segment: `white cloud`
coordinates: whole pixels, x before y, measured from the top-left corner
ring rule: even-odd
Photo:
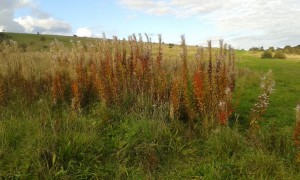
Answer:
[[[0,26],[0,32],[2,32],[6,29],[5,28],[4,26]]]
[[[138,18],[137,17],[137,15],[133,14],[132,15],[128,15],[126,18],[126,19],[131,20]]]
[[[13,21],[15,9],[22,8],[27,6],[31,7],[32,6],[32,2],[29,0],[0,0],[0,5],[1,3],[0,10],[0,25],[5,31],[22,32],[24,31],[24,28],[18,24],[19,23]]]
[[[71,34],[71,28],[70,24],[61,20],[56,19],[52,17],[47,13],[39,10],[37,4],[32,0],[0,0],[0,25],[5,31],[10,32],[18,32],[37,33],[35,32],[54,34]],[[23,8],[28,8],[31,10],[31,14],[26,16],[14,18],[15,11]]]
[[[163,15],[164,14],[172,13],[173,10],[172,9],[165,1],[161,1],[145,0],[119,0],[119,4],[126,7],[131,8],[129,9],[144,11],[149,14]]]
[[[15,9],[25,7],[29,7],[27,6],[33,7],[34,5],[33,1],[31,0],[0,0],[1,8],[0,8],[1,10],[6,9]]]
[[[83,37],[91,37],[93,34],[90,29],[86,27],[83,27],[78,29],[77,30],[75,34],[78,36]]]
[[[67,23],[63,21],[55,19],[52,17],[40,18],[29,16],[24,16],[26,17],[21,17],[13,20],[19,23],[19,24],[25,28],[25,32],[29,33],[38,32],[44,34],[44,33],[49,34],[70,34],[71,32],[71,26]]]
[[[300,21],[297,20],[300,15],[300,0],[270,0],[266,1],[260,0],[249,0],[245,1],[237,0],[229,0],[225,1],[221,0],[118,0],[119,4],[124,7],[132,10],[155,15],[171,14],[179,18],[198,17],[199,21],[208,22],[220,32],[215,36],[221,36],[226,40],[227,37],[232,43],[240,47],[248,48],[255,45],[276,46],[280,46],[288,44],[292,45],[296,45],[296,39],[300,40]],[[231,34],[240,34],[237,36],[231,36]]]

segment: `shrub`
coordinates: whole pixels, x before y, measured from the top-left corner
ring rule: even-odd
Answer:
[[[264,51],[261,56],[262,59],[268,58],[272,58],[272,52],[270,51]]]
[[[286,59],[286,56],[284,52],[282,51],[278,51],[274,54],[273,58],[276,59]]]
[[[7,40],[11,39],[9,38],[12,38],[4,33],[0,33],[0,42]]]
[[[26,52],[27,50],[28,45],[26,43],[23,43],[19,44],[19,47],[22,52]]]
[[[46,39],[44,36],[40,36],[40,40],[43,41],[47,40]]]
[[[169,48],[175,47],[174,46],[174,44],[170,43],[169,44]]]

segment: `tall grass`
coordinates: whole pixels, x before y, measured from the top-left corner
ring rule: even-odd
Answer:
[[[216,122],[208,122],[211,124],[219,124],[226,125],[230,116],[233,112],[232,101],[232,95],[235,83],[234,52],[231,46],[227,50],[227,45],[223,45],[223,41],[220,41],[220,46],[218,51],[211,47],[211,42],[208,42],[208,48],[203,48],[199,49],[198,58],[202,60],[197,60],[196,70],[188,69],[187,49],[184,36],[182,36],[181,53],[182,65],[175,72],[163,66],[164,62],[161,36],[159,36],[157,55],[154,55],[152,51],[152,44],[147,38],[147,42],[143,42],[141,34],[138,39],[134,34],[126,40],[118,40],[116,36],[113,40],[107,40],[104,38],[95,43],[81,44],[79,41],[74,43],[71,50],[67,50],[61,43],[55,41],[51,44],[50,53],[45,53],[46,60],[51,61],[51,72],[40,72],[41,77],[35,77],[37,72],[27,71],[34,65],[27,65],[22,62],[18,62],[13,68],[8,68],[10,72],[6,72],[7,76],[3,76],[4,81],[11,75],[13,79],[6,81],[12,82],[16,81],[7,92],[11,93],[13,88],[17,88],[25,94],[26,99],[34,98],[40,90],[40,85],[51,91],[51,97],[53,106],[59,106],[63,104],[68,104],[75,111],[79,112],[83,109],[87,109],[92,103],[98,102],[110,107],[114,106],[125,107],[129,110],[133,108],[142,108],[147,105],[152,109],[162,106],[167,107],[166,111],[170,111],[170,120],[180,120],[186,122],[192,130],[195,123],[202,123],[203,119],[216,119]],[[14,41],[4,46],[8,49],[15,49]],[[24,84],[24,87],[19,87],[19,84],[24,81],[29,82]],[[17,48],[13,53],[20,54]],[[135,107],[138,103],[141,107]],[[4,51],[1,55],[6,55]],[[52,75],[50,79],[48,73]]]

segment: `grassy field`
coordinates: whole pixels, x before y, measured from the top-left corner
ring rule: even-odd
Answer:
[[[299,103],[300,99],[300,77],[300,56],[292,56],[287,59],[261,59],[259,53],[248,52],[246,51],[237,52],[237,54],[240,58],[240,61],[238,61],[237,65],[242,68],[246,68],[257,74],[252,76],[258,83],[259,80],[257,75],[267,72],[270,68],[273,72],[276,83],[275,90],[271,97],[270,101],[270,105],[264,117],[272,121],[273,120],[277,121],[282,125],[291,125],[294,123],[295,115],[294,110],[295,104]],[[245,89],[244,95],[242,95],[242,101],[240,106],[241,114],[246,113],[245,109],[249,109],[251,102],[253,103],[255,100],[253,87],[251,86]]]
[[[0,55],[1,66],[0,87],[0,179],[29,179],[33,178],[44,179],[136,179],[300,179],[299,146],[293,136],[300,132],[300,125],[295,128],[296,116],[295,108],[300,100],[300,56],[289,56],[286,60],[272,59],[260,59],[260,54],[246,51],[232,50],[223,44],[218,48],[205,48],[197,51],[197,47],[186,46],[183,37],[182,44],[169,48],[168,44],[150,44],[131,40],[125,41],[81,38],[81,43],[71,45],[70,40],[80,38],[44,35],[45,39],[41,41],[40,35],[6,33],[19,43],[1,44]],[[21,43],[27,44],[26,52],[19,48]],[[268,94],[274,79],[274,91]],[[51,43],[54,38],[62,42]],[[273,74],[267,74],[271,68]],[[299,109],[298,122],[300,117]]]

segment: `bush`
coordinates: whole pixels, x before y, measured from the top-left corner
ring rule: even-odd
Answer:
[[[264,51],[261,56],[262,59],[267,58],[272,58],[272,52],[270,51]]]
[[[26,43],[23,43],[19,44],[19,47],[22,52],[26,52],[27,50],[28,45]]]
[[[169,44],[169,48],[175,47],[174,46],[174,44],[170,43]]]
[[[11,39],[12,38],[4,33],[0,33],[0,42]]]
[[[274,54],[273,58],[276,59],[286,59],[286,56],[284,52],[282,51],[278,51]]]
[[[40,36],[40,40],[43,41],[47,40],[46,39],[44,36]]]

